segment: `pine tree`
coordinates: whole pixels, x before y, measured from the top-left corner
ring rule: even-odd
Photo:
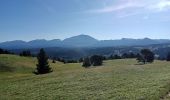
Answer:
[[[45,74],[53,71],[51,69],[49,66],[48,62],[48,58],[44,50],[45,49],[40,49],[40,51],[37,57],[38,61],[37,68],[37,70],[36,74]]]
[[[52,63],[56,63],[56,57],[53,57],[52,62]]]

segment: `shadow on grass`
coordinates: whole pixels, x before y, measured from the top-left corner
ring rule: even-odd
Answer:
[[[52,69],[51,71],[43,73],[39,73],[36,71],[31,72],[36,75],[39,75],[48,74],[54,71]]]
[[[16,69],[15,68],[4,65],[0,64],[0,72],[12,72]]]
[[[146,65],[142,63],[136,63],[138,64],[133,64],[136,65]]]

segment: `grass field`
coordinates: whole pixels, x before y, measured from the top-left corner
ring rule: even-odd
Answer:
[[[36,67],[36,58],[28,58],[11,55],[0,55],[0,100],[75,100],[79,99],[84,100],[158,100],[166,95],[170,89],[170,63],[165,61],[156,61],[152,64],[138,65],[135,59],[112,60],[104,62],[103,66],[99,67],[84,69],[79,63],[71,64],[63,64],[59,62],[54,64],[50,63],[51,67],[53,68],[53,72],[49,74],[41,75],[36,75],[32,74],[32,73]]]

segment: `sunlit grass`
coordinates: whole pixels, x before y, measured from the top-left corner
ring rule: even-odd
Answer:
[[[165,61],[156,61],[152,64],[142,65],[138,65],[135,59],[111,60],[104,62],[103,66],[85,69],[79,63],[69,64],[65,64],[58,62],[54,64],[49,61],[52,68],[53,72],[48,74],[42,75],[36,75],[32,74],[36,67],[36,58],[29,58],[10,55],[0,55],[0,65],[4,65],[8,67],[13,69],[12,71],[4,70],[0,74],[0,100],[21,100],[19,99],[26,100],[47,100],[65,99],[69,100],[82,99],[92,100],[96,99],[105,100],[109,99],[118,100],[132,100],[136,99],[151,100],[159,100],[161,96],[166,95],[170,88],[170,63]]]

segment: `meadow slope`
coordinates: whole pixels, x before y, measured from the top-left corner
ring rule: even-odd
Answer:
[[[59,62],[52,64],[50,60],[50,65],[53,69],[53,73],[42,75],[35,75],[32,73],[36,67],[36,58],[31,58],[21,57],[13,55],[0,55],[0,100],[59,100],[57,99],[64,100],[75,100],[79,99],[88,100],[109,100],[107,99],[114,100],[158,100],[162,97],[165,96],[170,89],[170,63],[165,61],[156,61],[152,64],[138,65],[135,59],[110,60],[104,62],[103,66],[99,67],[91,68],[86,69],[82,67],[80,63],[68,64],[64,64]]]

